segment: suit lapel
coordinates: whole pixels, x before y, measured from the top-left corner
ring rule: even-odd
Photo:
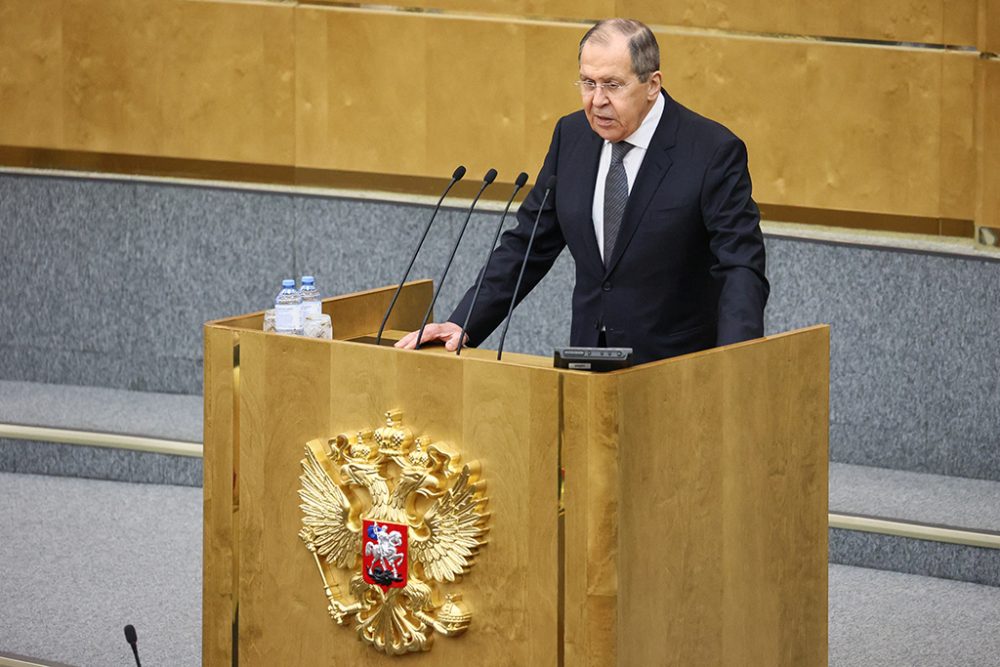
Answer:
[[[559,177],[560,182],[577,185],[583,189],[576,201],[584,207],[576,217],[585,222],[578,231],[582,236],[583,247],[587,261],[596,262],[597,266],[603,267],[603,263],[594,232],[592,215],[594,192],[603,140],[595,132],[587,130],[574,147],[570,159],[564,162]]]
[[[665,91],[661,91],[665,99],[665,104],[660,121],[649,145],[626,205],[618,238],[615,243],[611,260],[608,265],[606,275],[612,272],[629,244],[651,200],[673,163],[668,151],[675,143],[679,120],[676,104]]]

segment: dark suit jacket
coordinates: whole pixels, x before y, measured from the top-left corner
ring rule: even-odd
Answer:
[[[665,108],[632,188],[609,266],[603,264],[593,228],[592,205],[602,140],[591,128],[582,110],[559,119],[536,184],[518,210],[516,227],[505,233],[492,258],[467,331],[472,346],[484,340],[505,317],[529,235],[542,202],[546,181],[555,173],[558,183],[544,208],[518,296],[518,302],[536,285],[567,245],[577,265],[570,345],[595,346],[603,326],[609,347],[633,347],[637,364],[763,336],[763,313],[769,291],[758,208],[752,199],[745,144],[726,128],[691,111],[671,99],[664,90]],[[470,289],[448,320],[462,325],[473,293]]]

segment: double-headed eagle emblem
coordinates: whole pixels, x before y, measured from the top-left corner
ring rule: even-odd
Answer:
[[[470,567],[488,532],[484,485],[474,464],[459,465],[458,458],[440,443],[431,443],[402,426],[399,412],[388,412],[383,428],[359,431],[353,439],[341,434],[325,443],[318,440],[307,442],[299,493],[303,518],[299,535],[314,558],[322,578],[331,617],[342,626],[352,614],[358,638],[390,656],[430,649],[434,632],[450,637],[463,633],[472,619],[459,594],[447,594],[442,601],[438,585],[456,582]],[[351,571],[349,586],[351,599],[343,599],[337,583],[337,568]]]

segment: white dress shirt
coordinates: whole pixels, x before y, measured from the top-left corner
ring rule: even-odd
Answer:
[[[623,164],[627,176],[628,188],[630,193],[650,142],[662,115],[665,104],[662,93],[657,96],[656,101],[636,131],[624,140],[634,146],[624,157]],[[604,255],[604,205],[605,183],[609,169],[612,153],[612,144],[608,141],[604,141],[599,161],[599,166],[595,186],[592,214],[595,234],[602,259]]]

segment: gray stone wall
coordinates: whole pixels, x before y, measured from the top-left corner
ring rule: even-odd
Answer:
[[[324,295],[349,292],[395,283],[431,211],[427,206],[306,195],[120,181],[0,174],[0,234],[4,256],[0,269],[0,379],[99,386],[148,391],[200,393],[203,322],[268,307],[284,277],[313,273]],[[1000,261],[769,236],[767,246],[772,295],[767,312],[768,333],[819,323],[831,323],[831,456],[832,460],[1000,480],[1000,355],[995,354],[1000,322]],[[568,342],[573,260],[566,254],[516,312],[505,349],[545,355]],[[444,316],[475,277],[500,214],[475,213],[439,302],[438,316]],[[444,209],[411,275],[437,279],[464,216],[463,210]],[[485,345],[496,346],[496,334]]]

